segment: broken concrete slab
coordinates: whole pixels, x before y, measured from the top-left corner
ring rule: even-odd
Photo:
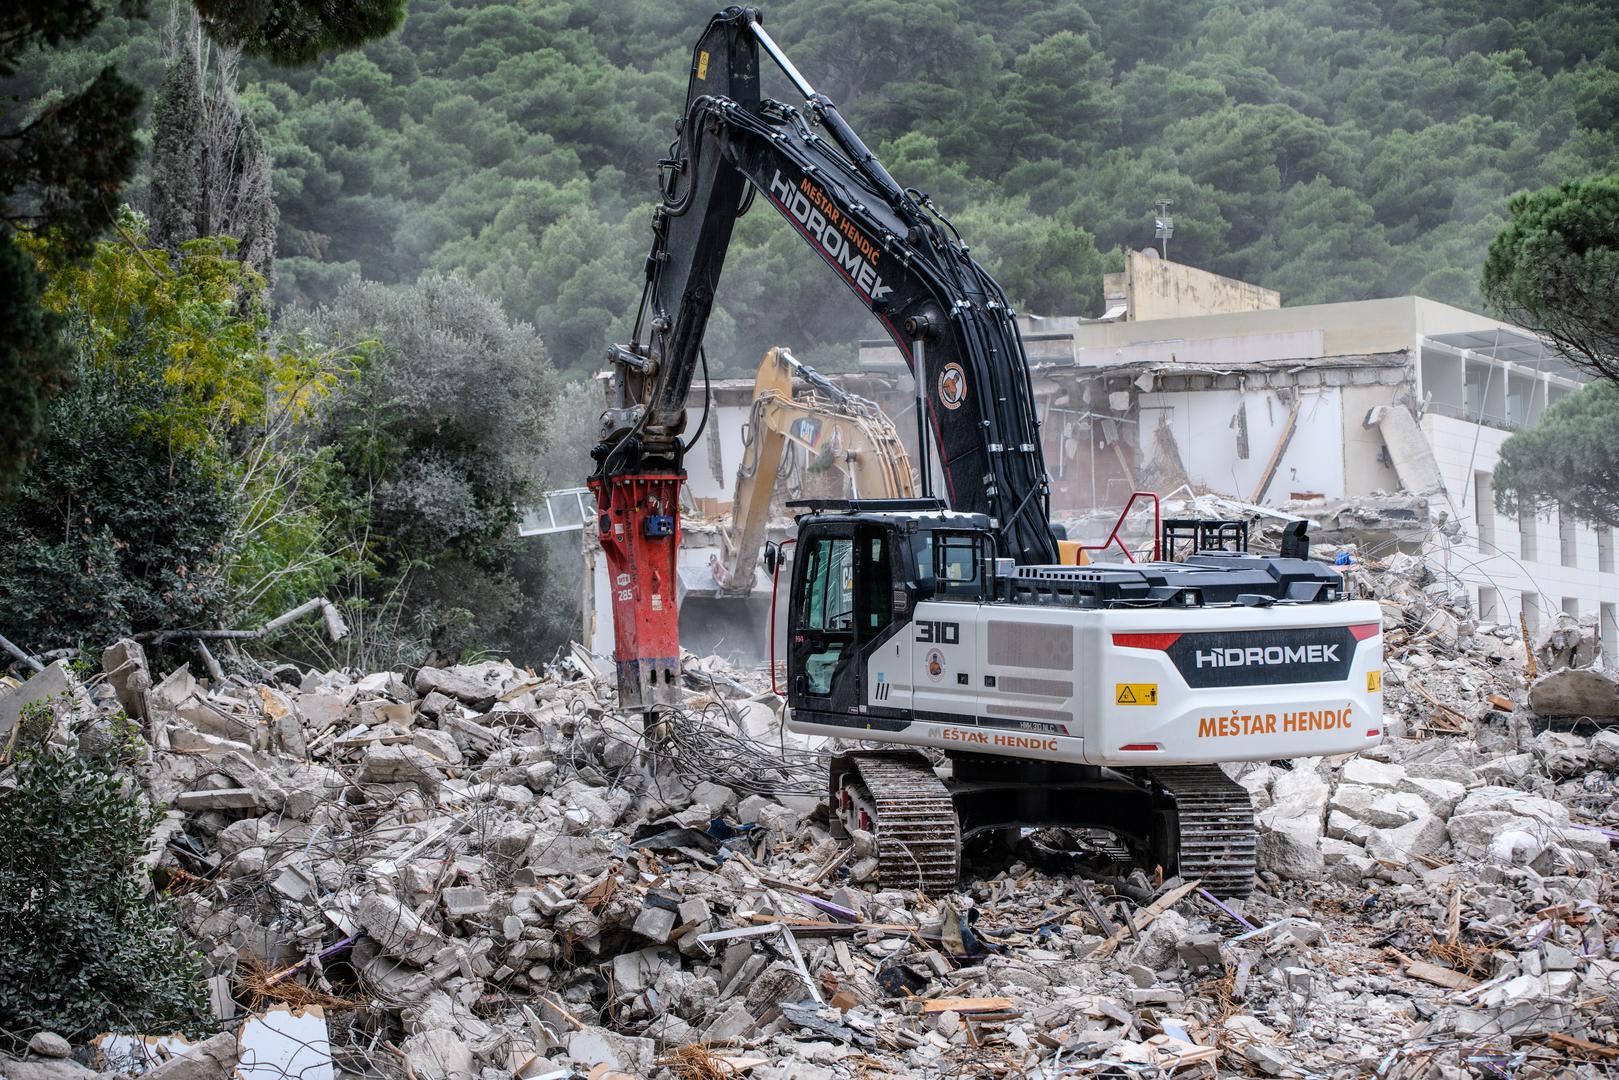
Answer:
[[[1341,771],[1341,779],[1343,783],[1361,785],[1395,792],[1406,775],[1405,767],[1399,765],[1376,761],[1364,756],[1358,756],[1345,763]]]
[[[453,917],[465,917],[487,913],[490,909],[490,898],[483,888],[467,886],[446,887],[441,895],[446,913]]]
[[[437,693],[462,702],[479,711],[486,711],[493,707],[499,695],[499,690],[468,674],[459,669],[446,669],[426,667],[418,671],[412,684],[418,693],[425,695]]]
[[[445,778],[432,758],[424,751],[412,745],[372,745],[365,748],[356,777],[358,783],[413,784],[427,791],[437,790]]]
[[[1619,679],[1595,668],[1572,668],[1547,673],[1534,681],[1527,692],[1530,710],[1543,717],[1590,717],[1594,719],[1619,720]]]
[[[64,700],[70,697],[78,683],[64,661],[58,660],[31,676],[19,687],[0,694],[0,738],[7,736],[17,724],[25,708],[51,700]]]
[[[145,1080],[231,1080],[238,1066],[240,1049],[237,1032],[225,1031],[195,1045],[178,1055],[142,1074]]]
[[[449,1030],[435,1029],[419,1032],[406,1039],[400,1048],[409,1067],[410,1074],[418,1080],[472,1080],[476,1075],[472,1051],[466,1042]]]
[[[365,931],[388,955],[420,967],[430,962],[446,942],[439,930],[424,921],[393,897],[374,893],[362,900],[354,918]]]
[[[574,1063],[588,1068],[599,1065],[636,1075],[647,1075],[651,1072],[655,1053],[655,1044],[649,1039],[622,1035],[603,1028],[587,1028],[572,1032],[567,1039],[567,1054]]]
[[[1425,800],[1432,811],[1440,817],[1448,817],[1466,792],[1466,786],[1453,781],[1407,774],[1399,783],[1398,791],[1414,794]]]
[[[231,810],[257,809],[259,805],[258,796],[253,790],[246,788],[226,788],[222,789],[205,789],[182,792],[175,797],[174,804],[177,809],[189,811],[226,809]]]
[[[144,723],[147,719],[147,695],[153,685],[144,648],[132,639],[124,638],[105,649],[102,654],[102,671],[126,714],[134,720]]]

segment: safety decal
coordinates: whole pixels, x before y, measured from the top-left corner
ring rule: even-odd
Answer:
[[[1118,683],[1116,687],[1116,705],[1153,706],[1157,704],[1158,688],[1157,684],[1136,684]]]
[[[942,683],[945,673],[945,665],[943,653],[935,647],[927,653],[925,663],[928,676],[933,683]]]
[[[700,51],[696,74],[699,80],[706,80],[706,76],[709,60],[709,53],[706,51]]]
[[[1367,688],[1368,692],[1381,692],[1381,670],[1372,670],[1367,672]]]
[[[946,365],[940,374],[938,382],[938,395],[941,402],[947,409],[953,410],[959,408],[967,396],[967,378],[964,370],[959,363],[953,362]]]

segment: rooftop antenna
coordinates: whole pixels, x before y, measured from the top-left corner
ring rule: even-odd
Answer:
[[[1174,232],[1174,221],[1169,211],[1174,201],[1166,197],[1160,196],[1155,200],[1158,211],[1155,220],[1155,236],[1160,242],[1160,254],[1167,262],[1167,245]]]

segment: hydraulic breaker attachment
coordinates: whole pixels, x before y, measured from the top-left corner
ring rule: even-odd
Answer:
[[[660,706],[677,707],[680,703],[680,650],[678,633],[676,559],[680,541],[679,498],[684,472],[630,474],[591,478],[587,483],[597,499],[597,531],[608,565],[615,630],[615,654],[619,704],[622,709],[649,712]]]

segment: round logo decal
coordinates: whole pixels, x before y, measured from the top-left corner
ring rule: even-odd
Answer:
[[[946,365],[940,374],[938,382],[938,396],[942,404],[948,409],[954,410],[960,406],[967,396],[967,380],[964,369],[959,363],[952,362]]]
[[[926,657],[926,669],[929,679],[936,683],[941,682],[944,676],[945,669],[943,653],[935,647],[929,651]]]

